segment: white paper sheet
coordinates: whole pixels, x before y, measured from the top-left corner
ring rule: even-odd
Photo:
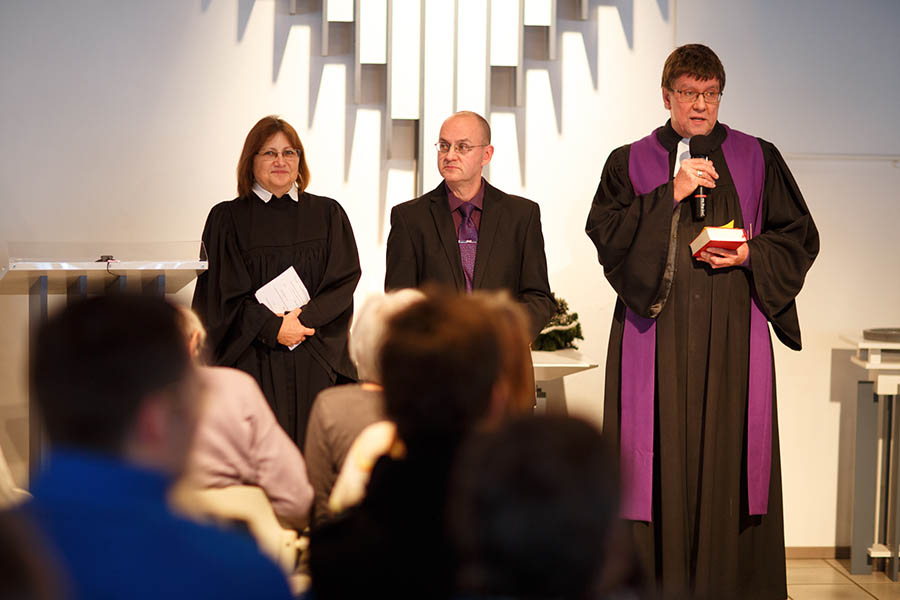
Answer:
[[[310,300],[309,292],[292,265],[279,275],[258,289],[255,295],[256,299],[276,314],[282,314],[303,306]],[[293,350],[299,344],[295,344],[289,348]]]

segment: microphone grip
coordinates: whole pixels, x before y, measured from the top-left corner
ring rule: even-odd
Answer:
[[[706,214],[706,208],[707,190],[701,184],[695,191],[692,200],[692,209],[693,219],[696,221],[700,221],[705,220]],[[707,159],[707,156],[699,156],[699,158]]]

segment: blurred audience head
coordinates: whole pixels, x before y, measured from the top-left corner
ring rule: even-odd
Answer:
[[[57,600],[68,596],[63,594],[62,580],[58,566],[52,562],[52,552],[42,544],[37,531],[23,516],[20,512],[0,511],[0,598],[7,600]]]
[[[402,289],[383,294],[370,296],[358,311],[350,332],[349,343],[349,353],[358,370],[359,380],[366,382],[381,384],[382,380],[379,362],[381,346],[384,339],[388,321],[396,314],[414,302],[424,298],[424,294],[416,289]]]
[[[180,474],[196,423],[197,381],[182,330],[178,309],[160,298],[128,295],[112,295],[83,300],[70,305],[52,317],[40,328],[31,358],[30,375],[33,394],[42,415],[51,444],[106,454],[172,474]]]
[[[179,325],[187,344],[189,355],[196,364],[206,364],[206,347],[207,331],[194,311],[182,305],[177,305],[179,321]]]
[[[482,312],[495,330],[500,346],[501,366],[495,394],[494,412],[491,416],[492,424],[508,416],[531,413],[534,407],[535,393],[532,364],[530,352],[527,314],[520,304],[514,301],[507,291],[476,291],[471,296],[474,301],[480,303]]]
[[[605,566],[617,518],[618,487],[615,453],[595,427],[580,419],[558,416],[541,416],[509,420],[495,431],[478,433],[465,442],[454,470],[448,504],[450,533],[460,554],[459,590],[465,594],[537,598],[577,598],[600,597],[612,586]]]
[[[449,442],[452,446],[490,412],[496,383],[501,369],[501,346],[497,331],[483,311],[482,303],[471,297],[439,289],[430,289],[425,298],[410,305],[390,320],[381,351],[381,370],[387,416],[397,425],[397,432],[412,455],[419,446],[439,447]]]

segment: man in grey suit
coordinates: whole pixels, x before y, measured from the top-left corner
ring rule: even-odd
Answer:
[[[395,206],[391,214],[391,228],[387,245],[385,290],[419,286],[436,282],[467,293],[475,289],[505,289],[524,305],[530,316],[532,340],[555,313],[556,307],[548,281],[539,206],[530,200],[507,194],[490,185],[482,176],[483,167],[490,162],[494,149],[490,142],[490,126],[484,118],[474,112],[462,111],[452,115],[443,123],[437,145],[437,167],[444,181],[428,194]]]

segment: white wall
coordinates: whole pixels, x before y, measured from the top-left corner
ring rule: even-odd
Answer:
[[[659,72],[674,42],[703,41],[718,50],[729,76],[720,115],[724,122],[774,141],[785,154],[812,210],[823,239],[822,251],[799,300],[805,351],[776,350],[786,514],[786,541],[789,546],[847,545],[849,443],[846,436],[855,373],[844,369],[839,334],[899,322],[900,260],[893,237],[900,218],[900,169],[887,162],[791,159],[796,153],[899,154],[900,43],[894,33],[900,23],[900,4],[890,0],[856,2],[700,0],[645,0],[591,1],[588,21],[574,21],[574,0],[559,0],[558,61],[546,61],[537,36],[526,36],[526,96],[523,108],[495,107],[491,115],[497,149],[489,176],[493,184],[541,203],[552,286],[581,317],[586,338],[581,350],[603,365],[614,298],[582,227],[605,158],[613,148],[643,135],[666,118],[659,96]],[[311,191],[336,197],[350,213],[365,270],[357,297],[382,287],[386,213],[393,204],[413,197],[415,164],[409,159],[384,159],[382,126],[384,107],[377,92],[362,105],[352,105],[352,30],[331,26],[332,56],[319,57],[321,16],[314,1],[298,0],[302,13],[287,15],[288,0],[160,0],[152,2],[8,0],[0,6],[0,240],[197,240],[210,205],[234,195],[234,168],[246,131],[263,114],[280,113],[297,127],[307,149],[313,174]],[[19,481],[25,478],[24,390],[25,300],[0,296],[0,443]],[[571,377],[566,382],[570,411],[600,419],[603,379],[602,368]],[[433,154],[426,153],[426,180],[434,179]],[[876,294],[870,280],[879,274],[884,281]]]

